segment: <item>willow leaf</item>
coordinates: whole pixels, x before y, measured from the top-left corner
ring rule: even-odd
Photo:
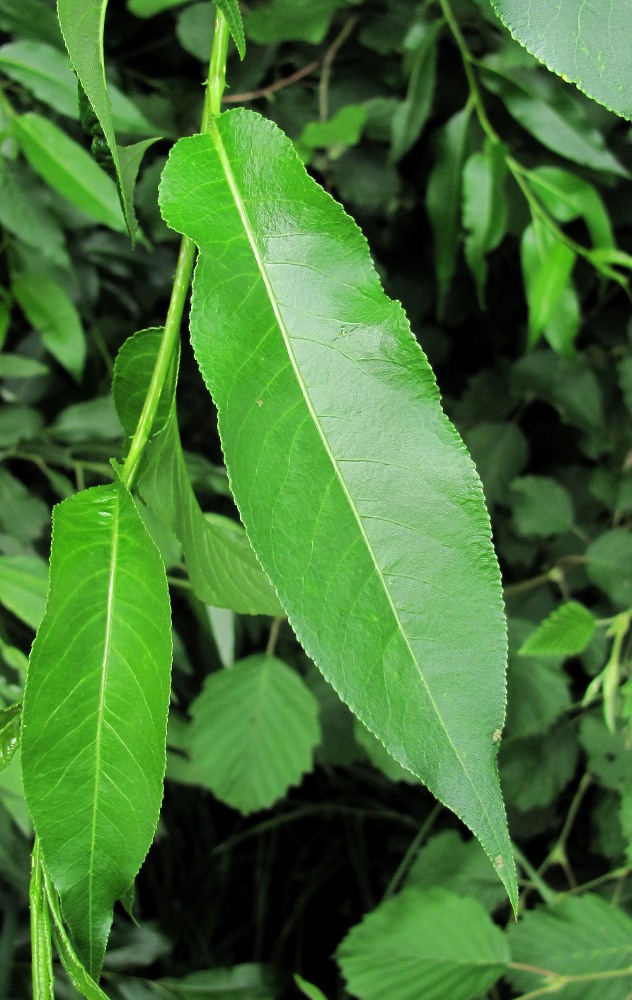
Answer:
[[[150,846],[159,813],[165,764],[166,721],[169,696],[171,640],[167,582],[160,558],[127,491],[118,478],[113,484],[85,491],[60,504],[54,511],[50,590],[45,615],[32,649],[24,699],[22,731],[22,764],[25,793],[47,868],[60,895],[63,911],[79,956],[93,977],[98,978],[111,922],[113,904],[132,882]]]
[[[434,377],[399,304],[387,299],[371,263],[366,241],[344,211],[307,175],[290,142],[274,125],[251,112],[235,109],[215,120],[210,133],[181,140],[172,152],[161,185],[162,212],[168,224],[200,245],[190,325],[195,353],[218,408],[220,433],[232,486],[249,537],[303,645],[344,700],[397,758],[463,819],[481,841],[515,902],[516,884],[496,766],[496,753],[504,716],[506,643],[500,583],[480,481],[461,441],[442,410]]]

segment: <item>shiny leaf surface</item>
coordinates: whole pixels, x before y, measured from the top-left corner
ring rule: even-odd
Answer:
[[[190,331],[198,361],[219,410],[220,433],[232,486],[246,529],[304,647],[342,697],[403,765],[418,775],[479,837],[515,901],[516,885],[497,775],[495,733],[503,725],[506,646],[499,578],[480,482],[458,435],[442,411],[434,377],[400,306],[387,298],[372,267],[364,238],[342,209],[309,178],[288,140],[272,125],[251,112],[233,111],[217,119],[209,134],[181,140],[171,154],[162,180],[161,203],[168,224],[196,240],[201,250],[195,281]]]

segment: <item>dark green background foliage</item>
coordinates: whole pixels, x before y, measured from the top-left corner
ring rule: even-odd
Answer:
[[[632,987],[632,972],[599,982],[598,973],[632,968],[629,876],[632,870],[632,684],[629,679],[632,584],[632,343],[628,270],[632,262],[632,150],[628,125],[542,67],[508,35],[486,0],[420,3],[415,0],[255,0],[244,9],[247,58],[230,53],[226,102],[256,109],[285,129],[312,174],[360,224],[387,293],[402,302],[441,387],[444,406],[468,445],[482,477],[504,580],[510,642],[507,721],[500,754],[500,776],[522,881],[521,918],[515,927],[501,885],[478,844],[349,712],[310,663],[285,621],[213,608],[218,582],[191,553],[212,550],[210,525],[234,546],[244,610],[279,608],[238,528],[211,406],[185,337],[177,396],[183,459],[173,425],[149,456],[137,506],[165,560],[171,585],[175,637],[166,792],[157,836],[134,889],[137,927],[118,906],[101,984],[115,1000],[200,996],[267,1000],[303,996],[292,974],[303,976],[305,996],[367,1000],[461,1000],[521,996],[543,984],[532,966],[575,977],[556,997],[625,999]],[[112,482],[109,456],[123,456],[138,405],[120,389],[156,333],[149,331],[117,363],[119,421],[111,393],[114,359],[129,334],[163,324],[179,244],[158,213],[158,181],[172,141],[198,130],[214,12],[208,1],[111,0],[104,43],[118,140],[148,141],[136,186],[137,244],[132,250],[125,227],[109,160],[93,121],[79,122],[76,88],[53,11],[47,0],[0,0],[0,346],[0,766],[16,749],[26,657],[45,606],[51,506],[83,488]],[[0,997],[22,1000],[30,991],[27,891],[31,835],[16,757],[0,774]],[[164,490],[161,446],[179,468],[173,497]],[[61,972],[55,992],[63,1000],[77,995]],[[234,701],[250,707],[247,727]]]

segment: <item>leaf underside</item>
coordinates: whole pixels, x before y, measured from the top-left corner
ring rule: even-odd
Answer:
[[[286,610],[300,641],[344,700],[395,756],[463,819],[482,842],[514,901],[516,884],[496,766],[497,742],[504,718],[506,642],[500,583],[480,482],[464,446],[442,410],[434,377],[399,304],[388,299],[372,266],[366,241],[344,211],[307,175],[287,138],[271,123],[250,112],[235,109],[216,120],[210,134],[181,140],[171,153],[161,184],[162,214],[171,227],[195,240],[201,251],[195,278],[190,330],[198,363],[218,407],[220,432],[231,484],[249,537]]]
[[[166,723],[170,684],[171,639],[168,590],[163,565],[127,490],[117,478],[114,484],[85,491],[60,504],[54,512],[50,588],[46,613],[32,649],[24,700],[22,734],[22,767],[27,803],[78,954],[92,975],[98,978],[111,922],[113,905],[134,879],[152,841],[161,801],[165,762]]]

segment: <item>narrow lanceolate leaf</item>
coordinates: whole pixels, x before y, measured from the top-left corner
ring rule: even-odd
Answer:
[[[58,282],[46,275],[34,273],[27,273],[15,279],[12,286],[16,299],[32,326],[41,333],[43,342],[52,355],[78,380],[82,375],[86,353],[86,340],[82,322],[78,312],[65,289]]]
[[[99,121],[114,161],[125,219],[130,236],[134,240],[137,226],[133,197],[134,192],[128,171],[124,170],[122,159],[125,148],[117,146],[111,101],[106,82],[103,48],[104,31],[107,0],[58,0],[57,7],[60,26],[73,67]]]
[[[363,1000],[420,1000],[472,1000],[482,996],[503,972],[509,960],[509,951],[503,936],[478,901],[438,888],[425,889],[408,888],[366,916],[362,922],[351,930],[338,949],[337,957],[351,993]]]
[[[493,7],[516,39],[550,69],[611,110],[628,119],[632,119],[632,81],[630,76],[629,55],[632,44],[632,25],[629,0],[610,0],[606,3],[587,4],[584,0],[564,0],[563,4],[551,4],[549,0],[533,0],[528,5],[522,0],[492,0]]]
[[[229,668],[212,674],[206,679],[203,692],[189,708],[193,718],[187,744],[195,777],[220,799],[246,814],[272,805],[313,766],[313,751],[320,738],[317,700],[296,672],[274,656],[256,655],[240,661]]]
[[[514,901],[516,884],[496,768],[496,751],[504,717],[506,644],[499,578],[480,481],[458,435],[442,411],[434,377],[398,303],[388,300],[372,267],[366,241],[344,211],[307,175],[290,142],[273,124],[252,113],[237,109],[219,117],[209,133],[179,141],[163,175],[161,198],[165,220],[201,246],[190,322],[197,359],[219,410],[220,432],[232,486],[246,529],[304,647],[347,703],[394,755],[468,824],[484,845]]]
[[[570,656],[582,652],[591,640],[595,630],[595,618],[585,606],[574,600],[562,605],[544,620],[522,645],[519,651],[521,655],[560,656]]]
[[[85,491],[57,506],[54,515],[50,589],[46,613],[32,649],[24,700],[22,738],[22,764],[26,799],[40,841],[46,866],[54,881],[77,952],[93,977],[98,977],[111,922],[113,904],[132,882],[151,843],[162,799],[171,650],[168,590],[162,563],[129,494],[118,478],[113,484]]]
[[[213,0],[217,9],[224,17],[241,59],[245,57],[246,46],[243,23],[239,6],[238,0]]]

